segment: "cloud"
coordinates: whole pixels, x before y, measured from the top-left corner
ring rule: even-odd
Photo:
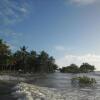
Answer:
[[[5,34],[4,32],[5,36],[9,37],[10,36],[14,37],[18,37],[22,36],[22,33],[10,32],[6,33]]]
[[[24,34],[20,32],[16,32],[10,29],[6,29],[4,30],[0,30],[0,37],[5,41],[6,41],[9,46],[11,50],[15,51],[18,47],[22,39]]]
[[[12,31],[14,30],[8,29],[4,29],[6,30],[0,30],[0,35],[4,35],[2,36],[7,37],[17,38],[18,36],[18,38],[24,35],[22,34],[24,33],[17,32],[19,33]]]
[[[60,51],[65,51],[66,50],[64,46],[58,45],[59,46],[55,46],[55,50]]]
[[[14,51],[18,48],[13,44],[9,44],[11,43],[7,44],[12,51]]]
[[[91,54],[87,54],[85,55],[79,55],[81,56],[75,55],[65,55],[65,56],[60,58],[56,60],[56,62],[60,67],[69,65],[73,63],[78,64],[76,65],[80,65],[84,62],[87,62],[88,63],[96,66],[97,70],[100,70],[100,55]]]
[[[78,5],[87,5],[92,4],[100,1],[98,0],[69,0],[70,2]]]
[[[0,24],[5,24],[6,25],[14,23],[22,20],[30,13],[31,9],[32,6],[30,5],[32,4],[31,1],[32,0],[1,0],[0,3]]]

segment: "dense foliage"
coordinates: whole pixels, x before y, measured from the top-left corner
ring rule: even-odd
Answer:
[[[87,63],[83,63],[80,67],[79,71],[80,69],[80,72],[88,73],[86,72],[92,72],[96,69],[95,68],[94,66]]]
[[[92,72],[96,69],[95,68],[94,66],[87,63],[83,63],[80,67],[76,66],[78,65],[72,64],[71,65],[66,67],[62,67],[60,70],[60,72],[67,73],[85,73]]]
[[[77,65],[73,64],[69,65],[71,66],[64,67],[60,69],[61,72],[66,73],[78,73],[79,71],[79,69]]]
[[[55,63],[55,59],[52,57],[48,55],[49,54],[44,51],[41,51],[40,54],[36,54],[38,53],[35,51],[31,51],[29,52],[25,46],[21,47],[20,49],[13,53],[11,51],[9,48],[10,47],[6,44],[8,43],[6,43],[1,40],[0,41],[0,70],[3,71],[14,71],[29,72],[43,72],[41,73],[48,72],[46,73],[50,72],[54,72],[57,68],[57,65]]]
[[[83,77],[79,77],[73,78],[71,79],[72,83],[76,84],[75,83],[76,81],[78,85],[81,86],[93,86],[97,83],[96,82],[95,78],[90,78],[86,76],[81,76]]]

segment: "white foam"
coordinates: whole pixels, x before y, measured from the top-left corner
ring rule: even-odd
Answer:
[[[7,81],[12,81],[16,80],[25,81],[26,79],[22,77],[17,77],[9,75],[0,75],[0,80]]]
[[[87,89],[85,92],[85,88],[83,92],[83,90],[79,90],[75,89],[77,90],[66,91],[68,90],[64,91],[60,91],[56,89],[53,89],[45,87],[41,87],[25,83],[21,82],[22,83],[17,84],[14,89],[16,89],[16,91],[12,94],[17,97],[18,97],[18,100],[94,100],[94,96],[95,98],[98,97],[100,98],[100,93],[95,95],[87,94],[87,92],[91,92],[90,89]],[[96,98],[95,100],[97,100]]]

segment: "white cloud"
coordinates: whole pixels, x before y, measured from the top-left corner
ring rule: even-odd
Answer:
[[[27,13],[27,9],[23,7],[24,8],[20,8],[20,9],[23,13]]]
[[[74,63],[78,65],[80,65],[84,62],[86,62],[90,64],[95,65],[97,70],[100,70],[100,55],[91,54],[88,54],[84,55],[80,55],[82,56],[74,55],[66,55],[63,57],[56,60],[56,62],[60,67],[69,65],[73,63]]]
[[[65,51],[66,50],[64,46],[58,45],[59,46],[55,46],[55,49],[58,51]]]
[[[11,44],[7,44],[10,48],[12,50],[16,50],[17,47],[15,45]]]
[[[22,33],[17,33],[13,32],[9,32],[7,33],[3,33],[7,36],[19,37],[22,36]]]
[[[0,34],[1,34],[5,37],[10,37],[8,36],[15,38],[17,38],[18,36],[18,38],[24,35],[23,34],[23,33],[18,32],[18,33],[13,31],[12,29],[6,29],[4,30],[0,30]]]
[[[24,18],[25,17],[30,13],[32,6],[31,0],[27,1],[28,0],[1,0],[0,3],[0,23],[6,25],[10,24],[23,20]]]
[[[100,0],[68,0],[72,3],[74,3],[78,5],[87,5],[95,3],[99,1]]]
[[[6,40],[6,38],[10,38],[9,39],[7,42],[7,43],[11,50],[15,51],[18,47],[19,43],[20,45],[20,40],[21,40],[24,34],[19,32],[14,32],[14,31],[10,29],[6,29],[4,30],[0,30],[0,36],[3,37],[4,40]]]

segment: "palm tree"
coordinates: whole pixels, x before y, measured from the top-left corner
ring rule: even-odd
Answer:
[[[21,49],[19,50],[14,53],[14,57],[16,61],[17,66],[17,70],[21,69],[21,71],[22,69],[25,73],[27,69],[26,63],[27,65],[27,57],[29,53],[28,53],[26,49],[28,49],[24,46],[19,48]]]
[[[48,64],[48,60],[49,56],[45,51],[41,51],[40,55],[38,57],[39,62],[40,72],[47,72],[48,68],[47,70]]]
[[[33,51],[30,52],[30,56],[29,54],[27,61],[28,65],[28,71],[31,72],[35,72],[36,71],[36,67],[37,55],[36,51],[31,50]]]

